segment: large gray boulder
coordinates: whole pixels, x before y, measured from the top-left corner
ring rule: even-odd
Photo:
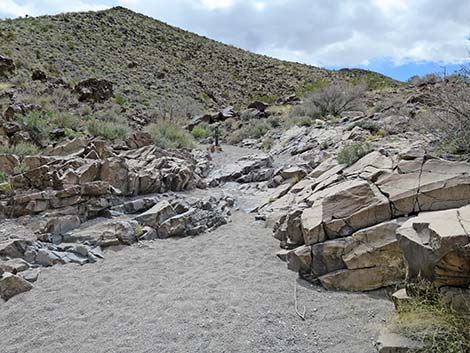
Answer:
[[[457,209],[422,213],[404,223],[397,231],[400,246],[403,251],[407,265],[407,280],[413,281],[420,277],[430,281],[439,286],[456,286],[468,288],[470,284],[470,205]]]
[[[129,245],[134,243],[137,241],[136,234],[137,222],[133,221],[122,221],[114,220],[100,223],[72,231],[63,236],[63,241],[71,243],[82,243],[87,242],[92,245],[104,247],[120,245]]]
[[[134,219],[142,225],[151,227],[156,229],[160,227],[161,224],[170,218],[176,215],[176,212],[172,206],[168,201],[162,200],[150,209],[142,214],[135,217]]]
[[[356,231],[391,219],[390,205],[388,200],[377,188],[374,184],[363,180],[353,180],[339,183],[328,188],[313,194],[306,200],[313,205],[303,211],[301,218],[305,244],[310,245],[329,239],[333,239],[339,237],[349,236]]]

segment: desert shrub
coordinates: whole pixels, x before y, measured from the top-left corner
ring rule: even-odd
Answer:
[[[168,121],[161,121],[163,122],[149,124],[149,125],[145,127],[145,131],[151,135],[153,140],[156,145],[162,148],[172,148],[176,149],[181,148],[192,148],[194,144],[194,140],[192,136],[185,130],[178,126]]]
[[[273,116],[274,117],[270,117],[268,120],[269,125],[273,128],[278,128],[282,125],[280,120],[279,117]]]
[[[307,114],[302,114],[316,119],[318,114],[324,117],[328,115],[338,116],[344,111],[357,109],[359,105],[359,100],[363,95],[365,90],[365,86],[359,85],[356,86],[352,85],[339,84],[341,85],[332,85],[316,91],[304,100],[303,109],[308,109]]]
[[[308,99],[306,100],[305,100],[303,104],[297,105],[292,108],[289,115],[291,118],[302,117],[308,117],[314,119],[319,119],[323,116],[318,106],[316,106],[313,102]]]
[[[39,151],[38,147],[32,144],[28,143],[19,143],[19,144],[12,146],[0,146],[0,154],[14,154],[20,156],[38,155]]]
[[[236,144],[240,142],[245,139],[251,138],[254,139],[258,139],[264,136],[270,129],[269,124],[265,121],[250,121],[249,123],[238,129],[228,136],[227,142],[231,144]]]
[[[125,97],[121,95],[116,95],[114,98],[116,104],[121,105],[121,106],[126,104],[127,101]]]
[[[23,116],[19,116],[17,119],[25,128],[30,133],[34,140],[38,141],[47,140],[48,136],[51,129],[51,125],[49,123],[48,118],[44,116],[41,112],[33,111]]]
[[[68,112],[61,112],[57,113],[50,112],[48,115],[52,125],[55,127],[66,129],[76,130],[80,127],[81,123],[81,122],[80,118]]]
[[[314,92],[327,86],[328,82],[324,80],[318,80],[313,82],[307,83],[304,85],[296,89],[296,95],[299,97],[303,97],[308,95]]]
[[[418,341],[424,342],[427,347],[421,353],[465,353],[470,352],[470,331],[468,328],[468,321],[443,302],[442,295],[439,290],[426,281],[420,281],[413,285],[413,295],[411,300],[401,304],[397,314],[390,323],[392,330],[396,330]]]
[[[111,141],[122,140],[126,139],[130,135],[131,130],[127,123],[121,122],[101,120],[95,118],[91,118],[87,123],[87,129],[88,133],[92,136],[99,136]]]
[[[378,133],[381,129],[380,125],[374,121],[367,119],[366,120],[362,120],[358,122],[352,124],[348,126],[347,130],[351,130],[357,126],[368,131],[372,134],[374,134]]]
[[[8,176],[4,171],[0,171],[0,183],[3,183],[8,181]]]
[[[354,143],[345,147],[338,153],[337,158],[338,163],[345,164],[349,166],[353,164],[360,159],[372,151],[372,149],[370,145],[362,143]]]
[[[250,137],[255,138],[255,139],[263,137],[269,130],[269,127],[267,123],[263,121],[260,121],[253,124],[252,125],[252,129],[250,135]]]
[[[197,126],[193,128],[193,129],[191,132],[192,136],[197,139],[203,139],[208,137],[212,135],[211,130],[208,124],[201,124]]]
[[[373,90],[381,90],[390,87],[397,87],[397,82],[389,78],[376,73],[365,73],[358,77],[352,80],[353,85],[361,85]]]
[[[459,154],[469,158],[470,154],[470,102],[468,98],[470,95],[470,84],[467,80],[469,76],[462,76],[462,79],[458,82],[451,85],[443,84],[434,94],[433,98],[436,103],[432,109],[419,115],[415,121],[415,128],[422,132],[429,133],[435,136],[440,149],[444,152]]]
[[[250,98],[251,101],[259,101],[264,102],[269,104],[273,104],[276,102],[277,98],[276,96],[268,95],[256,95]]]
[[[442,81],[442,77],[439,75],[435,73],[430,73],[432,74],[421,75],[423,76],[416,75],[411,77],[408,81],[408,83],[413,85],[428,84],[434,84]]]

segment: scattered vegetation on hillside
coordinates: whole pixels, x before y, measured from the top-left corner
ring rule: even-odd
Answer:
[[[430,133],[437,138],[437,141],[442,151],[449,153],[470,157],[470,102],[468,98],[470,95],[470,70],[463,70],[461,76],[454,76],[452,80],[447,79],[441,83],[441,87],[434,93],[433,98],[436,104],[429,110],[421,113],[416,122],[417,127],[421,131]]]

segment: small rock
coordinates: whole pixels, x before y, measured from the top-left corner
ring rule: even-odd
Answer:
[[[8,273],[4,273],[0,280],[0,295],[4,300],[8,300],[18,294],[29,291],[33,288],[32,284],[24,279],[16,275]]]

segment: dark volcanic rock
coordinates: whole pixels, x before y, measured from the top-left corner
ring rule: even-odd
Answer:
[[[103,80],[95,79],[88,79],[77,84],[74,90],[79,96],[79,101],[103,102],[107,100],[113,96],[113,86],[112,82],[102,79]]]

